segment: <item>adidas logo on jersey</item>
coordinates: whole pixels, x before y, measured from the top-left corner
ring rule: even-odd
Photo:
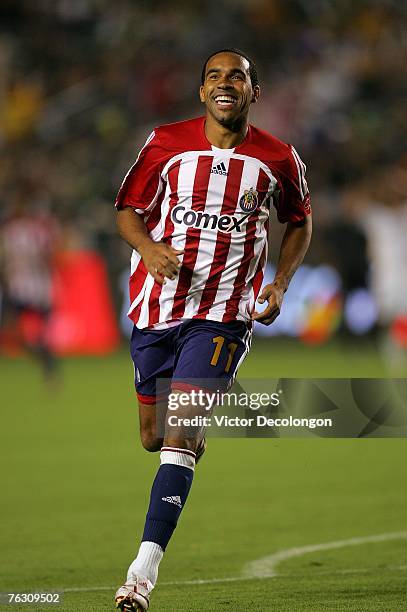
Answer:
[[[178,204],[173,210],[171,214],[172,221],[176,224],[183,224],[189,227],[194,227],[200,229],[208,229],[217,230],[228,233],[233,231],[242,232],[242,226],[244,222],[250,215],[250,213],[245,214],[239,218],[237,217],[225,214],[220,216],[216,214],[211,215],[207,213],[194,211]]]
[[[212,173],[227,176],[228,174],[224,162],[220,162],[222,163],[216,165],[212,167],[211,172]]]
[[[166,497],[162,497],[162,501],[164,501],[175,505],[180,508],[182,508],[182,505],[180,496],[168,496]]]

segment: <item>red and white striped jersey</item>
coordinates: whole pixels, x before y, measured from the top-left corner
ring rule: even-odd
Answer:
[[[44,215],[38,216],[25,216],[9,218],[0,230],[0,255],[5,293],[9,300],[35,308],[50,309],[52,298],[52,277],[53,259],[58,232],[55,220]]]
[[[133,251],[131,264],[129,316],[139,328],[166,326],[182,320],[196,318],[225,322],[238,320],[249,321],[261,286],[267,257],[270,202],[275,205],[280,223],[301,221],[310,211],[309,194],[305,177],[305,166],[293,147],[250,125],[244,141],[234,149],[220,149],[210,144],[205,135],[205,117],[158,127],[150,134],[136,161],[125,177],[116,200],[116,208],[133,207],[143,218],[150,237],[155,241],[162,241],[184,252],[178,277],[161,286],[147,271],[138,253]]]

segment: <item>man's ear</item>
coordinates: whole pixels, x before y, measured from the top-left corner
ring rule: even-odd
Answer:
[[[260,87],[261,86],[257,85],[253,87],[253,95],[251,101],[252,103],[256,103],[258,99],[260,96]]]
[[[204,91],[204,87],[202,86],[200,86],[199,93],[200,100],[203,104],[205,102]]]

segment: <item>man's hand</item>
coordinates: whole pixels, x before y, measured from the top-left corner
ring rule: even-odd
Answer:
[[[264,311],[260,313],[254,310],[251,319],[268,326],[275,320],[280,313],[280,311],[284,295],[284,287],[281,286],[277,280],[271,284],[266,285],[263,289],[257,301],[262,304],[267,300],[268,305]]]
[[[185,252],[182,250],[176,250],[173,247],[162,242],[155,242],[148,240],[138,249],[147,270],[161,286],[165,283],[165,278],[175,279],[179,271],[180,263],[178,256]]]
[[[309,245],[312,231],[312,220],[311,215],[307,215],[301,222],[288,222],[286,230],[283,237],[276,274],[273,283],[266,285],[263,289],[258,299],[259,304],[263,304],[267,299],[268,305],[264,311],[260,313],[255,311],[252,315],[252,320],[257,321],[265,325],[269,325],[276,319],[280,312],[284,294],[288,287],[291,278],[302,262]]]
[[[163,242],[154,242],[148,234],[144,222],[143,218],[130,207],[126,207],[118,211],[117,216],[117,223],[120,235],[129,245],[139,253],[147,270],[160,285],[165,284],[165,278],[174,279],[177,275],[179,270],[180,264],[178,256],[185,252],[182,250],[176,250],[171,246]]]

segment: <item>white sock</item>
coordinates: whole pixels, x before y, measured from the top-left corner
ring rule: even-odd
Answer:
[[[127,578],[128,581],[134,581],[134,576],[137,575],[148,579],[154,586],[157,580],[158,574],[158,568],[163,556],[163,551],[160,545],[153,542],[143,541],[140,546],[139,551],[137,556],[128,569]]]

